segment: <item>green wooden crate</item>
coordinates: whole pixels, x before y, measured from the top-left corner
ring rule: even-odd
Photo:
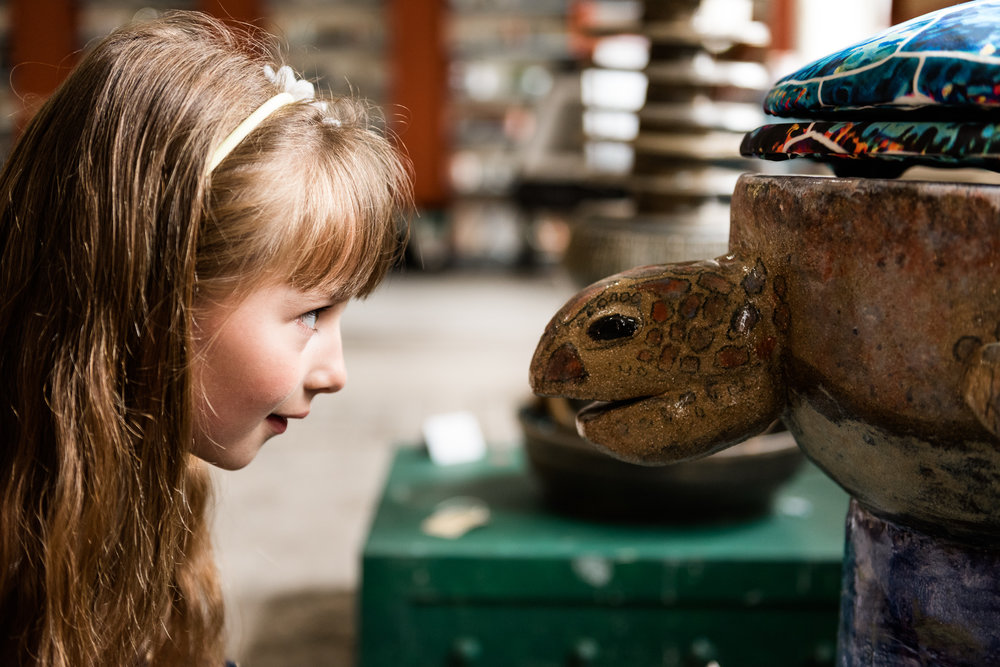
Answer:
[[[548,512],[519,449],[493,456],[490,461],[446,467],[434,466],[423,450],[406,448],[397,452],[363,552],[358,655],[361,667],[468,665],[515,667],[701,665],[782,667],[833,664],[847,495],[809,464],[777,494],[771,515],[724,525],[684,526],[592,522]],[[429,536],[421,528],[422,522],[444,503],[470,498],[490,508],[490,522],[455,539]]]

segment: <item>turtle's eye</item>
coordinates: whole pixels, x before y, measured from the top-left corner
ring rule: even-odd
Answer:
[[[639,327],[638,321],[634,318],[619,314],[612,314],[599,318],[591,323],[587,330],[587,335],[594,341],[610,341],[630,337],[635,334]]]

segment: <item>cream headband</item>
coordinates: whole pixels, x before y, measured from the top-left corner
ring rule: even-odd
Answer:
[[[215,150],[209,164],[209,172],[213,171],[232,150],[268,117],[282,107],[294,102],[312,100],[312,104],[325,113],[329,111],[325,102],[315,100],[315,89],[311,82],[296,78],[290,67],[284,66],[275,71],[269,66],[264,66],[264,74],[273,83],[284,90],[267,100],[234,129]],[[323,121],[339,126],[339,120],[327,117]]]

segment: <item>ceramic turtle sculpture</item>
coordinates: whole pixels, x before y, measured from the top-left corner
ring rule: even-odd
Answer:
[[[829,163],[837,175],[896,177],[912,165],[943,167],[977,167],[1000,172],[1000,0],[979,0],[936,11],[893,27],[865,41],[814,62],[776,82],[764,101],[764,109],[769,115],[792,118],[790,122],[766,125],[747,134],[741,146],[741,154],[775,160],[804,157]]]
[[[743,175],[733,191],[730,253],[712,260],[640,267],[606,278],[578,292],[554,315],[540,338],[530,365],[531,388],[539,395],[594,401],[576,414],[576,427],[582,437],[619,459],[649,465],[693,460],[758,434],[780,417],[804,453],[857,499],[888,516],[973,539],[1000,540],[1000,305],[996,267],[1000,253],[1000,188],[991,185],[879,179]]]

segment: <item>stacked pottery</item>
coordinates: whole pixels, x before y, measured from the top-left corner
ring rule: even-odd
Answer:
[[[585,121],[618,105],[618,111],[634,111],[637,122],[633,136],[619,137],[618,153],[627,151],[630,164],[624,187],[630,194],[629,201],[590,206],[576,217],[564,262],[571,276],[582,285],[630,266],[711,256],[725,250],[729,225],[728,200],[739,174],[757,168],[753,161],[740,158],[739,147],[743,134],[763,122],[760,104],[770,78],[763,62],[769,39],[768,27],[755,19],[755,4],[750,0],[676,0],[669,2],[648,0],[641,23],[633,32],[646,46],[647,58],[632,65],[640,71],[594,67],[584,73]],[[589,151],[609,153],[616,138],[602,135],[596,123],[585,123]],[[601,95],[600,81],[616,77],[626,94]]]
[[[913,665],[976,666],[1000,663],[1000,186],[894,178],[913,167],[1000,169],[1000,0],[981,0],[926,14],[805,67],[777,82],[766,99],[767,112],[792,119],[750,131],[742,145],[743,154],[781,160],[804,157],[832,164],[839,178],[745,175],[734,188],[729,253],[712,260],[636,268],[596,282],[571,299],[547,326],[531,364],[532,386],[538,394],[597,400],[575,416],[584,437],[627,460],[649,463],[692,460],[734,445],[781,417],[802,450],[850,494],[837,664],[847,667]]]

